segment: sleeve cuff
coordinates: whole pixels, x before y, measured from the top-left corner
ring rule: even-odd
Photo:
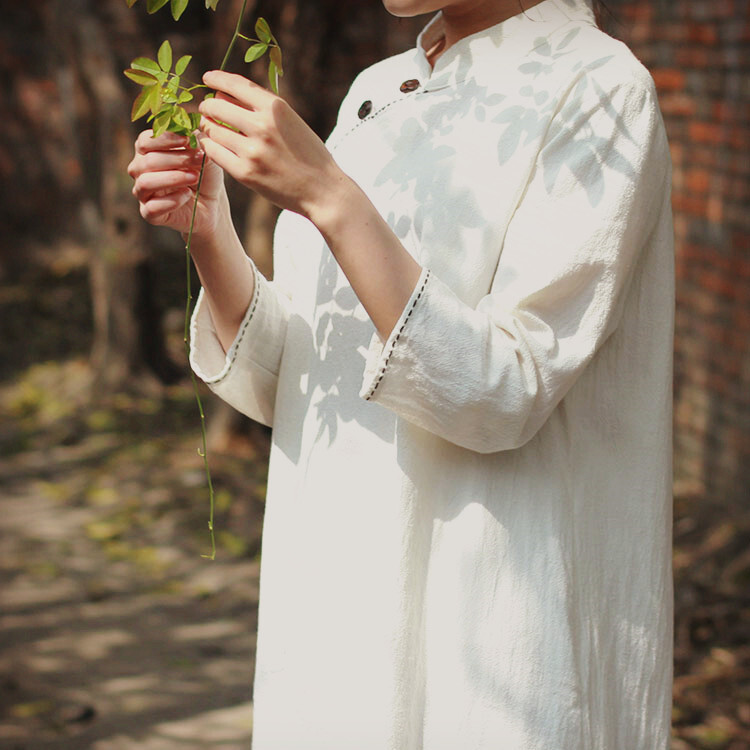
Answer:
[[[366,363],[363,378],[363,384],[359,395],[366,400],[371,400],[376,392],[387,371],[390,359],[409,320],[423,295],[430,277],[430,270],[425,268],[420,275],[414,290],[393,330],[384,344],[376,331],[373,335],[366,356]]]
[[[290,312],[290,299],[272,283],[266,280],[248,258],[253,270],[255,282],[253,295],[234,340],[226,353],[222,349],[207,305],[201,291],[191,323],[191,341],[190,364],[196,374],[221,398],[246,416],[268,425],[272,425],[279,371],[286,338],[286,333]]]
[[[191,323],[190,365],[197,376],[210,386],[217,385],[227,377],[237,357],[251,323],[255,318],[262,291],[260,275],[252,261],[248,258],[254,274],[254,289],[253,296],[233,342],[226,354],[220,342],[204,296],[204,289],[200,290]]]

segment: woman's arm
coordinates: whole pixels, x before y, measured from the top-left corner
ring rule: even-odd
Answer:
[[[191,247],[218,336],[225,351],[229,349],[254,291],[253,273],[232,223],[222,170],[207,159],[196,213]],[[150,224],[169,227],[187,235],[193,213],[193,202],[203,156],[203,151],[189,148],[188,138],[168,132],[154,138],[151,130],[141,132],[135,143],[135,155],[127,169],[134,182],[133,193],[139,201],[141,214]]]
[[[222,398],[243,413],[266,424],[272,424],[278,372],[289,313],[286,295],[258,273],[244,252],[232,222],[221,168],[209,159],[205,164],[204,176],[196,211],[191,249],[203,286],[191,324],[191,367]],[[142,216],[152,224],[169,227],[186,235],[193,216],[193,207],[203,152],[189,147],[188,139],[169,132],[153,139],[151,131],[144,131],[135,142],[135,155],[127,170],[135,181],[133,192],[138,199]]]
[[[218,96],[201,103],[203,146],[208,156],[243,184],[264,195],[281,207],[300,213],[312,221],[321,233],[384,341],[399,318],[413,291],[422,269],[406,250],[360,188],[341,171],[321,141],[283,100],[240,76],[221,72],[210,72],[204,78],[206,83],[220,92]],[[237,132],[220,125],[218,121],[231,125]]]
[[[224,194],[220,211],[220,218],[213,232],[202,234],[193,234],[191,245],[191,254],[195,263],[217,336],[225,353],[229,350],[236,336],[254,293],[254,274],[231,219],[228,200]]]
[[[309,217],[319,228],[378,330],[381,339],[371,344],[361,396],[383,405],[405,419],[453,443],[480,452],[494,452],[522,446],[537,432],[619,323],[630,278],[668,199],[669,156],[653,87],[644,74],[625,80],[614,64],[609,72],[598,65],[592,85],[576,87],[549,127],[534,172],[510,224],[491,291],[475,308],[466,304],[439,277],[429,277],[408,254],[365,197],[339,169],[323,145],[283,101],[241,77],[223,73],[208,73],[204,80],[221,94],[201,105],[206,153],[240,181],[282,206]],[[670,252],[666,245],[658,249],[660,257]],[[221,126],[219,120],[241,132]]]

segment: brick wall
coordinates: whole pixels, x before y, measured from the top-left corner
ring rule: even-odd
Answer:
[[[750,0],[607,0],[613,15],[606,22],[607,31],[626,42],[651,72],[656,83],[670,141],[674,170],[673,190],[677,275],[677,308],[675,346],[675,472],[677,492],[703,493],[716,501],[747,501],[750,495]]]

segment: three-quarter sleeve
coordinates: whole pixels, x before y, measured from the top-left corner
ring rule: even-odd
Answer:
[[[385,345],[374,336],[369,349],[361,396],[391,409],[405,419],[460,446],[486,453],[519,447],[534,436],[602,344],[618,325],[626,291],[639,257],[659,219],[669,187],[670,162],[663,125],[651,79],[644,75],[608,86],[584,75],[569,91],[552,120],[523,195],[508,226],[498,266],[489,293],[475,306],[466,305],[444,281],[425,271]]]
[[[219,341],[203,291],[199,295],[190,325],[190,364],[196,375],[204,381],[214,393],[246,416],[270,426],[273,421],[279,371],[290,313],[294,272],[291,249],[295,242],[294,223],[282,212],[276,227],[274,242],[274,281],[268,281],[248,258],[254,278],[254,293],[234,340],[226,353]]]
[[[190,364],[196,375],[204,381],[214,393],[246,416],[267,425],[272,425],[279,369],[288,319],[288,300],[272,282],[267,281],[253,265],[255,280],[254,294],[232,344],[225,354],[220,342],[201,289],[191,323],[191,341]]]

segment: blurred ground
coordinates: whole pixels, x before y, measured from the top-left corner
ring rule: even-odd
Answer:
[[[3,285],[0,307],[5,333],[0,349],[3,374],[0,394],[0,747],[18,750],[91,748],[98,750],[222,748],[228,750],[249,749],[259,550],[267,458],[267,436],[258,429],[250,438],[234,439],[231,452],[211,456],[217,496],[217,561],[201,558],[209,550],[208,499],[199,448],[198,417],[189,381],[167,389],[147,379],[129,390],[91,402],[91,371],[79,353],[86,342],[65,341],[68,330],[85,330],[76,318],[88,314],[80,302],[84,276],[70,272],[61,277],[46,273]]]
[[[218,560],[212,563],[199,556],[208,550],[207,497],[199,455],[198,419],[188,381],[166,389],[147,379],[120,393],[92,401],[86,344],[70,332],[86,330],[85,277],[81,271],[38,268],[19,279],[7,279],[0,292],[0,316],[4,329],[0,351],[0,748],[16,750],[132,750],[249,749],[252,722],[251,691],[254,649],[261,522],[266,479],[267,437],[261,429],[229,443],[226,452],[211,454],[217,497]],[[681,491],[675,505],[676,659],[674,750],[742,750],[750,747],[750,511],[707,503],[699,494]]]

